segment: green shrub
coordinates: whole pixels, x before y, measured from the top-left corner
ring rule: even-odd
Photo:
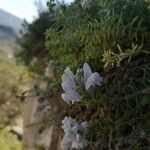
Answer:
[[[52,59],[55,63],[55,76],[51,83],[51,89],[55,89],[58,93],[60,86],[61,78],[63,71],[66,66],[70,66],[73,71],[80,67],[86,62],[90,65],[93,71],[101,72],[104,79],[102,86],[91,97],[87,95],[83,102],[86,108],[84,112],[82,108],[82,104],[74,105],[70,108],[69,113],[72,112],[72,117],[80,121],[84,118],[89,120],[91,123],[91,129],[88,136],[89,140],[93,146],[101,147],[103,149],[110,149],[112,142],[119,141],[120,137],[127,137],[128,141],[128,149],[138,149],[142,147],[140,138],[142,130],[147,131],[149,123],[148,121],[149,95],[150,61],[149,63],[150,35],[150,5],[148,1],[140,0],[97,0],[91,1],[89,0],[87,5],[83,5],[81,0],[77,0],[69,5],[62,4],[58,5],[52,0],[48,1],[49,13],[53,22],[47,27],[45,38],[46,39],[45,44],[47,51],[48,49],[47,55],[44,55],[45,60]],[[148,139],[145,136],[145,141]]]

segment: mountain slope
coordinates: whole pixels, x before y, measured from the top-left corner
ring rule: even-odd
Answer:
[[[0,10],[0,25],[6,26],[10,27],[16,31],[18,31],[21,27],[23,21],[19,18],[1,9]]]
[[[24,21],[19,18],[1,9],[0,10],[0,50],[1,48],[0,52],[0,56],[1,55],[11,58],[12,58],[14,54],[17,50],[18,49],[18,45],[16,44],[16,40],[19,35],[19,32],[21,28],[23,22]]]

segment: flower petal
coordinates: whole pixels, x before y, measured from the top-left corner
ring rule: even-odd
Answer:
[[[61,94],[61,98],[68,104],[70,104],[70,102],[69,98],[66,93],[62,93],[64,94]]]
[[[93,72],[86,82],[85,85],[86,90],[88,90],[91,86],[94,87],[96,86],[94,85],[101,85],[101,83],[103,79],[104,78],[100,77],[99,73],[95,72],[94,74]]]
[[[75,77],[70,68],[68,67],[66,67],[65,71],[63,72],[65,72],[62,77],[62,84],[61,85],[63,89],[65,92],[69,91],[69,89],[72,89],[70,88],[75,89],[76,89],[76,86]]]
[[[89,78],[92,73],[92,71],[90,67],[86,62],[83,66],[84,76],[84,80],[85,84],[88,78]]]
[[[76,101],[77,102],[81,101],[82,98],[77,91],[70,88],[70,89],[65,92],[67,93],[63,93],[61,96],[63,100],[69,104],[71,102],[73,105]]]
[[[72,88],[68,82],[62,82],[61,85],[63,90],[68,93],[71,89],[72,91]]]
[[[80,134],[76,134],[76,138],[72,143],[72,148],[75,149],[82,149],[87,146],[87,142]]]
[[[75,78],[74,74],[73,73],[69,67],[66,67],[66,69],[64,71],[65,74],[71,78]]]
[[[82,98],[77,91],[72,89],[73,90],[71,90],[67,93],[70,101],[72,102],[73,105],[75,103],[73,102],[77,102],[81,101]]]

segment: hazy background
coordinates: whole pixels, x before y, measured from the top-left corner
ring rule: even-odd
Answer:
[[[37,0],[1,0],[0,3],[0,9],[2,9],[20,18],[21,19],[25,19],[30,22],[35,18],[33,17],[36,17],[38,13],[37,14],[37,9],[36,4],[40,2],[46,10],[46,7],[47,9],[46,4],[47,0],[39,0],[41,1]],[[69,3],[73,1],[74,0],[57,0],[60,1],[64,1],[65,3]]]

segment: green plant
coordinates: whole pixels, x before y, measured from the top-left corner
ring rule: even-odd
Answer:
[[[93,71],[101,72],[104,79],[102,85],[92,94],[87,92],[85,93],[83,103],[78,103],[70,107],[67,113],[81,122],[87,119],[91,124],[91,128],[89,132],[88,138],[90,142],[91,149],[94,148],[110,149],[114,146],[129,149],[139,149],[145,146],[141,146],[142,140],[147,141],[147,136],[141,139],[140,140],[142,130],[147,131],[149,124],[148,118],[149,116],[148,109],[149,111],[149,90],[147,90],[150,84],[149,82],[150,76],[149,48],[150,36],[150,9],[148,1],[140,0],[114,0],[110,1],[106,0],[100,0],[94,1],[86,6],[83,6],[81,1],[77,0],[69,5],[62,4],[58,5],[55,1],[51,0],[48,5],[50,11],[49,14],[54,23],[51,23],[46,31],[45,40],[45,45],[48,51],[46,55],[42,56],[47,60],[50,59],[54,61],[55,76],[49,85],[49,89],[57,91],[55,93],[59,93],[60,89],[61,76],[65,67],[68,66],[73,70],[80,68],[86,62],[90,65]],[[123,145],[118,146],[121,141],[126,142],[126,147]]]

